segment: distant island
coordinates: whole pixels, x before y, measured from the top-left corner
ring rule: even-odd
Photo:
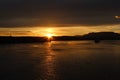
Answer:
[[[80,35],[74,36],[57,36],[55,37],[54,35],[54,40],[97,40],[95,39],[104,40],[120,40],[120,34],[119,33],[111,32],[91,32],[93,33],[89,33],[81,36]]]
[[[80,35],[74,36],[52,36],[54,37],[50,40],[46,37],[25,37],[27,36],[22,37],[8,36],[0,36],[0,43],[32,43],[39,42],[37,43],[41,42],[56,41],[65,41],[80,40],[97,40],[95,41],[100,40],[120,40],[120,34],[119,33],[111,32],[91,32],[93,33],[89,33],[81,36]]]

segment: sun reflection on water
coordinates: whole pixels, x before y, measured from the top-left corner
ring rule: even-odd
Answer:
[[[52,43],[50,42],[49,41],[46,45],[46,56],[45,56],[43,70],[44,70],[43,75],[45,77],[44,80],[56,80],[56,75],[57,77],[56,70],[55,59],[55,55],[53,51],[52,50]]]

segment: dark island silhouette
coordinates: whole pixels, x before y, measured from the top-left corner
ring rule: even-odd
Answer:
[[[120,40],[120,34],[119,33],[111,32],[91,32],[93,33],[89,33],[81,36],[80,35],[74,36],[58,36],[54,37],[54,40],[66,40],[64,41],[69,40]]]
[[[0,43],[37,43],[42,42],[57,41],[65,41],[80,40],[94,40],[96,44],[97,43],[101,41],[99,40],[120,40],[120,34],[119,33],[111,32],[91,32],[93,33],[89,33],[84,35],[79,36],[81,35],[73,36],[53,36],[53,38],[51,40],[46,37],[32,37],[34,36],[30,37],[26,36],[22,37],[8,36],[0,36]]]
[[[29,36],[25,37],[20,37],[6,36],[0,36],[0,43],[4,43],[2,44],[7,43],[36,43],[43,42],[47,42],[49,40],[45,37],[27,37]]]

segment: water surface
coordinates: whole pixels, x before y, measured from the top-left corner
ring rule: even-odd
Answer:
[[[52,42],[45,43],[19,44],[5,44],[0,45],[0,80],[89,80],[96,79],[96,80],[100,79],[101,80],[107,80],[105,79],[114,80],[119,79],[120,73],[120,41],[103,41],[100,43],[96,44],[92,41],[54,41]]]

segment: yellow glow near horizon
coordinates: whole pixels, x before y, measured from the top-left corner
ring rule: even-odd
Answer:
[[[49,38],[53,36],[56,36],[57,34],[57,30],[54,28],[37,28],[37,29],[33,31],[37,36],[44,36]]]
[[[46,32],[51,33],[55,31],[51,28],[49,28],[45,30]]]
[[[115,32],[120,33],[120,26],[119,28],[120,25],[118,24],[116,25],[110,25],[96,26],[89,26],[91,27],[85,26],[80,26],[66,27],[37,27],[29,29],[29,31],[33,32],[29,35],[41,36],[46,37],[48,37],[46,38],[53,36],[69,36],[82,35],[87,34],[91,32],[107,32],[105,31],[109,32],[107,31],[113,32],[111,31]],[[120,17],[120,16],[116,16],[117,18]],[[16,32],[15,35],[18,35]],[[3,33],[1,32],[0,32],[1,34]]]

